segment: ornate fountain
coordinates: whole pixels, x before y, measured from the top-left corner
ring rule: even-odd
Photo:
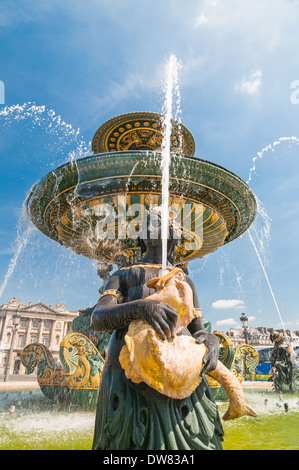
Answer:
[[[111,265],[128,266],[140,259],[142,251],[138,238],[138,232],[150,208],[161,205],[161,147],[163,135],[163,115],[151,112],[132,112],[112,118],[97,129],[92,141],[92,155],[72,161],[60,166],[39,180],[33,187],[27,199],[28,214],[36,227],[45,235],[79,254],[96,261],[99,271],[107,274],[111,269]],[[180,221],[182,236],[175,252],[173,263],[186,269],[189,262],[205,256],[242,235],[254,220],[256,212],[256,203],[254,195],[246,183],[233,173],[218,165],[195,157],[195,142],[191,133],[182,123],[172,120],[169,204],[176,220]],[[84,363],[89,371],[95,368],[95,362],[102,365],[103,359],[95,354],[91,364],[78,347],[76,360],[66,348],[73,338],[68,337],[61,347],[61,360],[66,378],[62,383],[84,390],[83,384],[88,383],[88,394],[94,388],[95,394],[98,386],[98,375],[94,373],[92,382],[79,375],[75,365]],[[83,333],[88,341],[93,342],[93,335],[86,323],[74,322],[74,335]],[[229,357],[223,352],[223,359],[232,367],[234,354]],[[225,339],[219,334],[219,342],[223,344]],[[218,393],[219,386],[211,384]],[[229,350],[232,346],[226,342]],[[88,312],[86,318],[89,325]]]

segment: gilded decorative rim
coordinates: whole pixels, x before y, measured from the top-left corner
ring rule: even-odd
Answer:
[[[161,200],[161,153],[144,150],[128,152],[108,152],[104,154],[89,156],[61,166],[39,181],[28,196],[27,202],[28,212],[32,221],[44,234],[84,256],[101,261],[117,263],[115,259],[123,259],[123,264],[131,264],[140,257],[141,251],[136,239],[107,240],[99,242],[95,237],[95,228],[99,219],[98,210],[102,204],[111,204],[119,214],[119,198],[125,198],[126,210],[136,203],[140,203],[147,209],[151,204],[159,205]],[[243,234],[253,221],[256,213],[256,202],[253,193],[244,181],[229,171],[215,164],[192,157],[172,155],[170,169],[170,204],[176,203],[179,211],[188,206],[191,214],[198,203],[202,205],[203,240],[196,239],[192,249],[188,249],[188,236],[192,231],[192,225],[195,219],[190,218],[190,227],[186,226],[186,238],[177,249],[175,263],[187,262],[197,258],[201,258]]]
[[[92,142],[92,150],[95,154],[108,152],[140,150],[161,151],[163,124],[163,115],[152,112],[133,112],[124,114],[114,117],[106,122],[95,132]],[[175,153],[180,153],[189,156],[193,156],[195,152],[195,142],[191,132],[182,124],[174,120],[172,122],[171,147],[171,151]]]

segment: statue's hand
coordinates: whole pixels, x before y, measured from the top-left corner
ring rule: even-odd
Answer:
[[[151,325],[162,340],[168,339],[169,340],[173,339],[174,333],[174,328],[176,324],[178,317],[178,313],[176,309],[169,305],[163,302],[156,300],[150,300],[144,299],[140,301],[140,306],[139,313],[141,317]]]
[[[204,358],[204,366],[202,372],[207,372],[212,371],[216,369],[219,355],[219,342],[217,337],[214,334],[201,330],[193,334],[193,336],[198,344],[204,344],[207,348],[207,352]]]

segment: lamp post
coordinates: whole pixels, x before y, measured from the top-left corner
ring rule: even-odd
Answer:
[[[13,327],[11,341],[10,348],[7,361],[5,372],[4,379],[5,382],[9,380],[9,377],[13,355],[14,344],[17,331],[20,321],[21,315],[17,312],[12,316],[13,322]]]
[[[243,314],[242,312],[240,319],[241,323],[241,325],[244,331],[244,335],[246,344],[248,344],[248,319],[244,312]]]

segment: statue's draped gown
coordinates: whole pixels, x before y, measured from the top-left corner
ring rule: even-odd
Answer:
[[[127,379],[118,359],[121,350],[125,343],[124,337],[129,325],[113,332],[109,347],[108,354],[100,382],[94,436],[93,449],[100,450],[195,450],[222,449],[223,431],[219,413],[209,386],[205,377],[197,388],[187,399],[172,399],[159,393],[144,383],[136,384]],[[152,278],[158,276],[159,268],[150,266],[135,266],[123,269],[115,275],[120,275],[121,279],[119,290],[124,297],[125,302],[143,298],[153,293],[147,286],[147,282]],[[186,328],[181,334],[190,334]]]

